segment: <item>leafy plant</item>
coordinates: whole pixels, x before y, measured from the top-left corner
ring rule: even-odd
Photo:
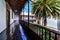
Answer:
[[[48,17],[52,17],[56,19],[58,18],[60,14],[59,15],[60,11],[60,0],[38,0],[35,2],[33,2],[32,7],[32,13],[36,15],[35,16],[39,21],[42,17],[43,18],[44,24],[45,27],[47,23],[47,19],[46,18]]]

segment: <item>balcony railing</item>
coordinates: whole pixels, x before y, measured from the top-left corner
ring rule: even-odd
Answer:
[[[53,29],[52,29],[45,27],[35,24],[31,24],[30,22],[29,27],[29,28],[39,35],[42,39],[43,40],[60,40],[60,32]]]
[[[35,33],[43,40],[60,40],[60,32],[56,30],[48,28],[49,27],[46,27],[36,24],[29,23],[28,29],[29,28],[30,29]],[[27,27],[28,22],[21,22],[24,23]]]

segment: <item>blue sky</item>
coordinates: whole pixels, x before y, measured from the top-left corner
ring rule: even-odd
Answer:
[[[26,3],[24,10],[25,13],[29,12],[28,11],[28,3]],[[29,5],[30,9],[29,7],[30,13],[32,9],[32,3],[33,2],[29,1]]]

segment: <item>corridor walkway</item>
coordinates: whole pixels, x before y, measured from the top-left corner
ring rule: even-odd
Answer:
[[[19,26],[19,28],[18,28],[18,25],[15,26],[16,29],[15,29],[14,35],[13,35],[13,40],[17,40],[18,39],[18,40],[27,40],[27,38],[21,25]],[[0,40],[7,40],[7,36],[6,36],[6,29],[2,33],[0,33]],[[18,21],[16,21],[16,24]],[[18,28],[18,29],[17,29]],[[17,30],[18,30],[18,31]]]
[[[15,25],[15,31],[13,35],[13,40],[27,40],[27,38],[26,34],[25,34],[23,29],[21,25],[20,25],[18,20],[16,20]]]
[[[24,22],[20,21],[20,23],[18,23],[18,21],[15,22],[14,30],[15,29],[14,32],[11,38],[12,38],[11,40],[40,40],[40,37],[39,38],[38,35],[33,32],[32,30],[29,29],[26,25],[22,24]],[[5,31],[4,31],[0,34],[0,40],[7,40],[8,38],[7,39],[6,28]],[[17,23],[18,23],[18,24]],[[20,23],[21,23],[21,24]]]

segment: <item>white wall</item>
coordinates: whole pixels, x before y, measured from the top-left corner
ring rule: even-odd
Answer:
[[[58,19],[57,22],[57,27],[60,31],[60,19]]]
[[[0,0],[0,34],[6,27],[6,5],[5,0]]]
[[[57,20],[56,20],[52,18],[47,18],[47,26],[55,28],[57,28]]]

